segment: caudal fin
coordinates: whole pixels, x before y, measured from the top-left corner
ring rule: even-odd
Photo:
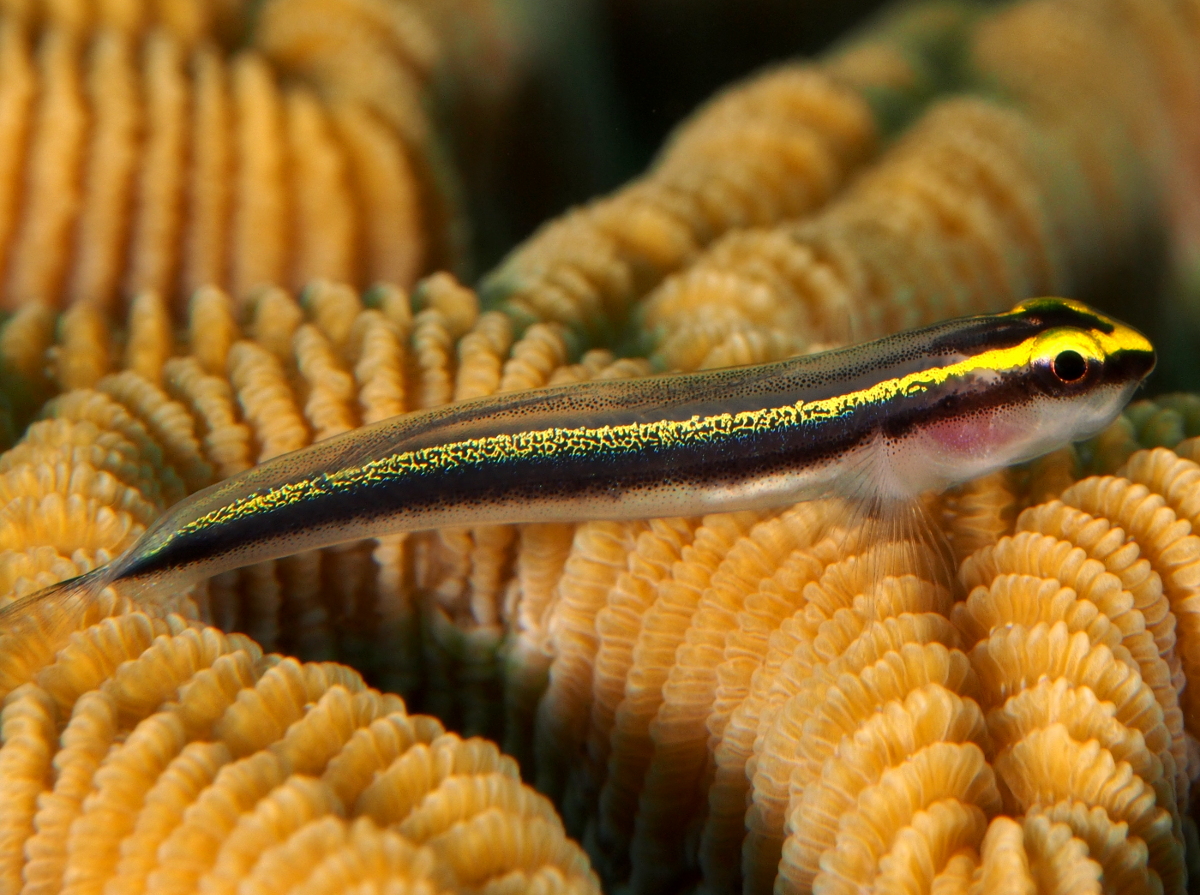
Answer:
[[[105,589],[111,581],[111,571],[106,565],[79,576],[58,583],[17,601],[0,610],[0,653],[14,651],[22,653],[48,648],[56,649],[62,640],[72,632],[85,626],[93,618],[111,614],[113,598],[105,595]]]

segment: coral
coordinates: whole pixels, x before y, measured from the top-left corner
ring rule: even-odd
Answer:
[[[30,304],[117,306],[143,290],[156,291],[177,309],[200,286],[221,286],[240,299],[266,284],[300,286],[321,276],[359,285],[383,280],[408,287],[426,267],[458,264],[461,258],[451,175],[421,103],[440,53],[437,35],[416,7],[373,0],[361,4],[275,0],[254,10],[239,4],[8,4],[0,21],[0,122],[5,150],[0,155],[0,305],[16,309]],[[234,42],[246,30],[253,35],[248,47]],[[362,72],[375,72],[375,79],[362,84]]]
[[[965,9],[943,4],[934,10],[924,6],[900,14],[820,62],[784,65],[723,91],[676,130],[648,172],[611,195],[571,211],[548,224],[520,246],[483,280],[481,292],[487,305],[502,308],[519,322],[552,321],[568,325],[586,340],[612,339],[632,304],[671,273],[692,262],[704,247],[728,231],[801,216],[821,206],[876,149],[882,115],[872,105],[898,107],[916,103],[932,89],[934,58],[959,37],[969,16]]]
[[[978,544],[961,568],[964,603],[928,574],[937,562],[906,546],[884,559],[827,530],[812,504],[769,515],[580,526],[549,618],[559,645],[539,715],[538,786],[560,797],[569,827],[579,829],[605,877],[653,892],[698,865],[704,891],[728,891],[743,875],[748,891],[838,890],[951,871],[979,884],[1017,856],[1023,873],[1117,891],[1182,891],[1195,749],[1180,703],[1192,610],[1187,584],[1194,539],[1174,513],[1192,513],[1200,467],[1162,448],[1132,456],[1120,479],[1093,477],[1074,484],[1058,462],[958,490],[932,509],[958,545]],[[1046,488],[1048,466],[1063,498],[1016,510]],[[1105,518],[1074,508],[1094,505],[1105,494]],[[881,565],[894,573],[862,593]],[[1044,762],[1059,754],[1068,773]]]
[[[1138,404],[1098,438],[927,502],[941,542],[885,538],[824,503],[707,518],[481,528],[382,538],[240,570],[151,608],[109,591],[93,604],[3,634],[0,772],[4,878],[34,889],[209,889],[340,888],[402,878],[417,891],[595,889],[576,834],[611,887],[656,892],[694,884],[702,891],[1182,891],[1197,842],[1189,791],[1200,772],[1196,672],[1200,397],[1177,394]],[[812,64],[783,66],[728,90],[681,128],[643,179],[545,226],[484,282],[485,307],[448,275],[364,292],[318,280],[296,300],[283,289],[327,272],[360,285],[379,272],[405,283],[423,266],[403,230],[428,239],[432,264],[453,257],[458,236],[436,144],[420,105],[438,50],[430,5],[272,0],[258,8],[250,46],[231,56],[240,8],[134,5],[124,26],[89,6],[5,12],[0,81],[29,136],[0,152],[14,313],[0,332],[0,356],[16,431],[45,396],[56,395],[0,464],[0,592],[6,601],[109,559],[178,497],[270,457],[396,413],[509,389],[778,357],[1052,289],[1090,290],[1137,255],[1161,217],[1176,241],[1190,233],[1191,6],[1154,2],[1031,0],[980,17],[956,4],[915,9]],[[343,666],[260,655],[262,649],[344,660],[460,730],[412,715]],[[976,94],[931,102],[945,50],[961,50],[961,72]],[[180,159],[218,166],[234,152],[249,160],[218,197]],[[515,765],[471,733],[493,732],[560,812],[518,782]],[[39,138],[55,150],[23,174],[24,151]],[[144,194],[131,213],[114,237],[108,210]],[[642,351],[646,360],[581,347],[604,341]],[[196,127],[238,109],[236,129]],[[54,317],[75,282],[88,297]],[[245,234],[245,263],[233,257],[229,233]],[[106,310],[133,296],[119,327]],[[404,274],[369,268],[384,256]]]
[[[550,320],[571,326],[586,339],[611,339],[631,307],[670,274],[703,258],[705,247],[725,234],[799,218],[823,206],[876,151],[881,130],[893,118],[903,122],[939,84],[939,59],[966,32],[974,14],[969,4],[920,4],[896,13],[818,62],[784,65],[730,88],[709,102],[677,129],[647,173],[616,192],[557,218],[521,245],[482,281],[481,292],[487,305],[501,307],[520,323]],[[748,362],[736,353],[723,355],[713,364]],[[788,274],[812,260],[803,258],[789,264]],[[828,280],[830,274],[820,269],[811,278]]]
[[[980,26],[972,50],[974,64],[988,85],[1016,103],[1070,146],[1090,191],[1104,213],[1097,216],[1089,255],[1093,266],[1112,247],[1128,242],[1131,230],[1160,214],[1168,220],[1168,238],[1185,241],[1194,239],[1195,126],[1189,110],[1200,96],[1195,57],[1197,19],[1192,4],[1143,3],[1114,0],[1088,5],[1049,0],[1016,4]]]
[[[5,649],[0,761],[7,796],[0,817],[7,845],[1,873],[8,888],[34,892],[223,892],[340,891],[356,883],[405,884],[420,892],[509,891],[599,892],[582,850],[567,839],[551,804],[520,782],[516,764],[485,739],[461,739],[429,716],[409,715],[399,697],[367,688],[354,670],[330,663],[306,663],[263,652],[243,635],[226,635],[175,615],[151,616],[124,605],[120,614],[95,613],[39,664],[18,668]]]
[[[1022,296],[1063,291],[1072,283],[1068,271],[1076,263],[1058,237],[1086,209],[1058,193],[1070,162],[1025,115],[975,98],[938,102],[847,190],[815,216],[771,228],[738,230],[719,240],[685,270],[665,280],[636,307],[634,318],[657,367],[689,369],[774,360],[835,342],[860,341],[948,317],[1009,307]]]
[[[952,873],[979,883],[1012,859],[1032,874],[1155,885],[1179,891],[1192,744],[1178,700],[1187,653],[1187,594],[1171,596],[1180,547],[1157,533],[1180,530],[1164,514],[1192,513],[1200,467],[1163,447],[1131,456],[1109,521],[1068,505],[1098,500],[1122,480],[1091,477],[1015,517],[1039,476],[1008,473],[959,489],[929,508],[958,549],[984,541],[961,566],[968,599],[955,605],[928,546],[886,543],[841,527],[842,510],[813,503],[774,513],[628,523],[528,527],[501,544],[518,547],[511,608],[493,623],[509,630],[509,730],[536,716],[536,740],[512,742],[595,854],[602,874],[643,891],[670,885],[687,866],[700,866],[706,890],[726,890],[742,873],[752,890],[806,891]],[[127,521],[69,553],[53,533],[13,522],[7,576],[22,591],[89,566],[122,545],[161,504],[211,478],[219,439],[187,438],[189,411],[128,371],[63,396],[3,463],[10,494],[44,493]],[[59,713],[113,673],[138,693],[121,713],[148,718],[193,667],[158,651],[176,672],[149,676],[59,634],[57,641],[5,649],[4,687],[16,691],[35,678]],[[418,796],[364,789],[355,810],[395,829],[403,844],[424,842],[478,800],[554,825],[549,805],[486,769],[487,779],[450,787],[428,811],[402,815]],[[444,347],[391,377],[388,394],[416,380],[472,388],[501,381],[487,326],[450,280],[430,287],[417,318],[470,329],[452,378]],[[293,312],[293,339],[275,341],[297,371],[309,364],[333,380],[295,334],[310,326],[334,343],[387,311],[362,308],[348,290],[314,289]],[[246,805],[248,831],[280,812],[323,827],[296,839],[371,853],[366,827],[326,817],[329,796],[303,784]],[[159,622],[134,612],[117,593],[76,623],[135,657],[152,647]],[[185,729],[216,729],[237,759],[282,737],[288,725],[245,707],[240,728],[199,704],[185,710]],[[204,847],[202,865],[161,871],[164,884],[191,885],[205,872],[227,880],[267,878],[274,863],[215,844]],[[242,400],[274,421],[294,397],[283,381],[247,377]],[[77,461],[69,475],[39,483],[34,460],[51,435]],[[353,407],[348,395],[380,390],[384,379],[362,379],[331,403],[310,400],[290,412],[303,432],[317,427],[315,407]],[[544,335],[506,364],[524,379],[557,363]],[[517,837],[508,847],[515,863],[530,849],[568,869],[582,867],[566,845],[540,850]],[[398,786],[432,759],[412,750],[387,778]],[[433,664],[427,673],[469,679],[469,653],[455,667]],[[482,579],[487,539],[475,533],[475,581]],[[214,613],[219,583],[196,595],[201,611]],[[258,347],[228,327],[225,352]],[[75,671],[62,665],[71,648],[91,657]],[[1037,763],[1065,754],[1071,775]],[[165,855],[162,839],[135,853]],[[272,777],[253,792],[265,794],[285,780]],[[71,444],[85,425],[100,436]],[[464,621],[441,609],[448,630]],[[202,630],[175,617],[177,632]],[[377,582],[396,574],[379,565]]]
[[[204,42],[212,42],[222,46],[231,46],[246,25],[246,10],[239,3],[226,1],[204,3],[187,0],[179,2],[140,2],[118,5],[89,2],[70,4],[35,1],[8,0],[0,5],[0,13],[7,20],[26,30],[62,29],[73,36],[86,38],[90,31],[113,31],[132,38],[140,38],[155,30],[166,32],[188,49]]]
[[[685,262],[709,240],[732,227],[804,213],[828,197],[856,162],[866,155],[875,135],[869,109],[863,99],[816,67],[794,67],[764,75],[721,96],[676,134],[649,175],[615,194],[551,222],[518,249],[484,282],[483,293],[521,321],[552,320],[601,335],[620,319],[632,298]],[[742,166],[739,142],[749,144],[748,163]]]
[[[1156,213],[1156,195],[1165,194],[1181,208],[1176,181],[1187,176],[1187,113],[1171,115],[1200,82],[1182,61],[1145,52],[1145,42],[1168,29],[1169,14],[1162,4],[1103,3],[1104,13],[1053,0],[1016,4],[973,25],[966,45],[971,76],[1012,101],[1001,105],[986,94],[935,101],[898,142],[817,214],[767,227],[744,227],[727,234],[643,296],[632,313],[634,339],[662,368],[691,368],[770,360],[833,342],[856,341],[948,316],[1004,307],[1025,296],[1047,292],[1097,292],[1104,269],[1135,260]],[[1037,31],[1070,35],[1075,53],[1067,59],[1059,42],[1030,38]],[[1181,234],[1191,226],[1174,220],[1172,233]],[[1172,37],[1172,52],[1192,52]],[[1086,38],[1071,29],[1087,28]]]
[[[252,301],[247,324],[238,325],[236,303],[216,288],[201,289],[190,302],[187,331],[175,336],[165,304],[154,292],[141,293],[131,307],[122,345],[117,344],[98,309],[76,306],[62,318],[57,346],[36,305],[22,310],[8,323],[13,367],[38,352],[33,337],[53,357],[47,390],[71,389],[53,400],[1,464],[12,500],[2,513],[24,558],[10,561],[5,593],[21,594],[50,582],[49,569],[81,571],[126,548],[151,519],[179,497],[283,452],[398,413],[493,392],[603,376],[644,374],[646,364],[597,350],[568,365],[562,329],[536,325],[516,339],[504,314],[479,313],[474,295],[443,274],[423,283],[412,305],[400,291],[387,287],[361,297],[346,287],[317,283],[297,302],[281,290],[265,290]],[[343,656],[388,685],[411,692],[418,683],[417,624],[431,626],[450,653],[474,643],[485,679],[495,676],[494,653],[501,636],[507,576],[521,545],[538,540],[545,526],[519,530],[503,527],[383,539],[380,543],[351,545],[221,576],[200,596],[204,618],[252,633],[267,649],[282,646],[309,656]],[[478,714],[473,731],[499,720],[484,687],[477,696],[435,706],[450,716]],[[528,640],[537,641],[535,610],[524,607]],[[437,678],[437,646],[423,672]]]
[[[1165,448],[1133,453],[1120,476],[1092,477],[1073,484],[1058,499],[1026,509],[1016,521],[1017,533],[971,555],[959,573],[970,594],[952,617],[974,645],[970,655],[983,683],[982,703],[996,748],[995,766],[1010,795],[1009,812],[1044,811],[1090,845],[1114,892],[1161,886],[1167,891],[1183,890],[1184,812],[1195,773],[1195,717],[1179,699],[1196,637],[1188,568],[1200,561],[1200,541],[1190,534],[1188,487],[1200,468]],[[1112,826],[1124,823],[1136,838],[1117,848]]]

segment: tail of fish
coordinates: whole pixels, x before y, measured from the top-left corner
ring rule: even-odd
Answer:
[[[105,596],[105,590],[113,579],[113,567],[105,565],[81,575],[58,583],[17,601],[0,610],[0,653],[14,648],[26,651],[42,644],[54,647],[73,631],[83,627],[91,617],[109,614],[111,598]]]

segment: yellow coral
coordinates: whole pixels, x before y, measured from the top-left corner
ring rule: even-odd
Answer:
[[[395,882],[408,877],[431,892],[452,892],[545,877],[570,891],[598,891],[584,853],[566,838],[550,803],[521,784],[515,763],[486,741],[447,734],[433,718],[407,715],[400,698],[370,690],[350,668],[263,655],[253,641],[187,622],[178,616],[153,617],[127,609],[123,614],[88,621],[40,664],[27,664],[6,674],[0,764],[8,794],[0,821],[10,843],[5,878],[32,891],[98,892],[113,884],[125,892],[233,891],[240,885],[322,885],[362,876]]]
[[[612,196],[553,221],[507,259],[483,285],[490,301],[503,301],[506,309],[525,320],[549,320],[600,331],[621,319],[630,302],[667,273],[685,263],[700,247],[729,228],[770,221],[808,211],[826,199],[853,167],[869,153],[876,132],[865,100],[816,66],[790,66],[762,76],[723,94],[678,131],[649,175]]]
[[[415,5],[276,0],[253,12],[237,4],[182,3],[91,4],[5,4],[0,29],[3,151],[0,155],[0,248],[4,306],[88,304],[109,308],[147,289],[179,308],[198,287],[220,285],[240,299],[269,283],[298,287],[319,276],[362,285],[381,279],[408,286],[427,265],[457,263],[461,250],[450,235],[455,215],[444,187],[435,182],[435,142],[421,100],[440,50],[438,37]],[[253,31],[252,46],[234,52],[245,29]],[[381,74],[380,83],[355,82],[367,69]],[[404,114],[386,115],[404,93]]]
[[[502,608],[504,581],[484,532],[413,537],[413,560],[432,583],[444,634],[460,639],[476,617],[482,633],[525,617],[514,641],[549,654],[532,752],[539,775],[604,860],[605,873],[650,889],[696,860],[715,889],[736,873],[744,823],[751,825],[743,871],[752,885],[770,886],[782,857],[780,885],[804,888],[822,872],[830,881],[901,878],[914,860],[947,861],[980,845],[985,822],[999,810],[995,797],[969,787],[912,807],[891,852],[875,854],[876,867],[820,863],[840,835],[829,803],[872,736],[900,738],[857,779],[863,792],[925,748],[970,744],[990,763],[996,727],[980,727],[981,690],[961,650],[1001,623],[1043,630],[1061,615],[1067,644],[1076,630],[1087,655],[1125,653],[1126,678],[1073,676],[1116,707],[1107,721],[1082,721],[1072,735],[1098,737],[1175,816],[1180,768],[1157,695],[1173,688],[1168,670],[1142,685],[1140,675],[1165,663],[1147,627],[1133,627],[1135,589],[1149,609],[1145,563],[1106,530],[1037,507],[1025,513],[1091,551],[1068,584],[1089,603],[1058,586],[1033,602],[975,597],[957,632],[947,619],[951,595],[927,574],[939,561],[912,544],[877,544],[861,556],[855,534],[834,528],[840,511],[816,503],[775,514],[582,526],[529,528],[499,543],[505,552],[545,542],[545,560],[517,551],[534,604]],[[155,350],[141,356],[164,357],[158,377],[183,400],[174,400],[129,371],[97,382],[103,390],[67,393],[55,405],[60,416],[34,425],[30,436],[88,464],[63,481],[34,471],[30,447],[17,448],[1,462],[14,489],[94,493],[96,502],[144,501],[152,508],[211,479],[228,460],[223,444],[242,444],[240,466],[297,438],[359,424],[377,406],[500,387],[508,375],[545,380],[563,357],[552,328],[537,328],[515,343],[497,317],[478,314],[469,294],[443,279],[429,284],[412,318],[395,293],[383,293],[375,310],[346,290],[319,286],[299,306],[277,291],[263,297],[288,330],[260,329],[264,341],[247,340],[218,292],[198,298],[187,342],[205,348],[189,358]],[[83,657],[117,642],[134,663],[118,671],[101,724],[131,724],[164,703],[175,703],[171,752],[220,772],[211,751],[186,750],[192,738],[213,737],[248,777],[244,843],[286,814],[297,836],[326,809],[307,783],[279,790],[283,765],[312,776],[329,764],[334,797],[388,823],[400,823],[421,794],[400,797],[331,756],[366,747],[357,731],[372,726],[393,698],[371,695],[336,667],[280,662],[265,670],[244,640],[219,641],[181,626],[159,647],[151,629],[136,639],[59,640],[8,654],[10,688],[59,653],[58,670],[37,677],[54,704],[67,706],[114,671]],[[182,808],[166,807],[178,820],[135,821],[133,828],[169,830],[132,850],[139,863],[98,865],[84,875],[129,874],[184,888],[210,872],[227,881],[255,878],[254,855],[191,839]],[[501,767],[493,750],[485,782],[455,784],[399,833],[434,842],[443,826],[471,805],[551,823],[547,805],[513,787],[515,765]],[[1023,497],[1015,477],[978,511],[959,494],[941,502],[943,524],[991,543]],[[581,859],[479,820],[514,862],[504,870],[541,878],[532,861],[553,859],[568,878]],[[274,574],[248,576],[260,621],[278,617],[278,599],[307,600],[313,584]],[[81,623],[117,632],[125,605],[114,596]],[[221,582],[199,595],[204,613],[243,611]],[[365,355],[372,338],[409,346],[409,363]],[[536,673],[522,696],[523,667],[512,667],[512,698],[528,706],[540,690]],[[561,376],[605,375],[605,358],[595,355]],[[1156,482],[1191,481],[1161,461],[1144,474]],[[41,837],[50,880],[65,847]],[[82,452],[65,425],[106,436]],[[447,839],[444,855],[474,869],[480,863]],[[146,869],[154,853],[180,856],[168,871]],[[352,571],[365,555],[338,553],[325,560]],[[677,822],[683,804],[694,819],[694,846]],[[904,572],[863,593],[880,567],[900,572]],[[898,725],[868,733],[876,708]],[[206,371],[206,364],[242,372],[234,383]],[[266,748],[282,765],[243,764]],[[391,779],[410,787],[417,778],[398,767]],[[356,568],[383,583],[387,569]],[[1170,845],[1156,860],[1169,877]],[[245,433],[233,441],[215,434],[231,427]],[[79,773],[98,761],[85,747]],[[580,765],[565,759],[583,748],[590,757]],[[1072,648],[1046,652],[1046,660],[1072,656]],[[1013,722],[1024,738],[1034,721]],[[64,789],[62,807],[79,801]],[[863,832],[880,821],[866,813]]]
[[[33,545],[5,557],[6,579],[22,593],[50,581],[44,571],[68,559],[74,572],[100,559],[120,551],[160,510],[183,494],[270,457],[354,427],[412,409],[483,394],[556,382],[645,373],[646,364],[594,350],[570,366],[562,329],[539,324],[515,339],[506,316],[479,312],[474,295],[443,274],[422,284],[414,311],[405,295],[389,287],[368,295],[371,307],[349,288],[317,282],[297,301],[278,289],[257,295],[246,324],[238,324],[234,301],[215,287],[198,291],[189,306],[189,326],[179,339],[163,321],[168,317],[163,299],[145,292],[131,309],[125,351],[109,344],[105,322],[90,307],[75,307],[65,316],[81,325],[62,328],[52,362],[61,385],[94,385],[99,390],[68,392],[46,407],[51,418],[32,425],[20,447],[4,457],[2,471],[12,500],[0,530],[40,530]],[[406,643],[423,613],[437,614],[448,649],[455,650],[462,628],[472,628],[482,656],[493,655],[499,641],[507,572],[520,542],[512,529],[496,528],[389,539],[377,547],[363,544],[290,559],[218,578],[198,595],[204,617],[249,631],[268,646],[282,641],[305,653],[360,650],[365,668],[386,661],[412,686],[413,651],[366,643],[367,632],[378,635],[375,613],[382,613],[394,642]],[[418,613],[404,570],[414,569],[418,586],[433,598]],[[501,720],[480,692],[478,730]],[[30,311],[9,323],[20,330]]]
[[[75,44],[62,37],[92,27],[40,13],[0,39],[0,80],[33,140],[67,135],[30,173],[36,212],[0,221],[12,263],[6,278],[44,303],[23,305],[0,336],[5,363],[47,391],[68,389],[0,462],[2,591],[20,594],[105,561],[175,498],[268,457],[394,413],[503,390],[647,372],[648,362],[578,351],[573,328],[613,334],[633,304],[659,366],[694,367],[783,356],[837,337],[844,318],[871,334],[1060,284],[1084,284],[1100,258],[1127,259],[1150,213],[1146,201],[1181,168],[1176,147],[1144,142],[1191,87],[1142,46],[1173,33],[1162,4],[1103,0],[1103,14],[1054,0],[1013,5],[969,36],[970,65],[1016,103],[960,99],[938,105],[841,199],[832,195],[872,151],[878,125],[865,97],[877,87],[918,95],[921,60],[893,32],[809,67],[787,66],[731,91],[686,125],[643,181],[547,226],[486,282],[494,312],[447,276],[426,280],[413,303],[395,287],[364,295],[320,281],[297,302],[279,288],[325,272],[360,283],[380,272],[402,281],[422,265],[404,231],[418,215],[433,258],[453,255],[452,215],[430,195],[430,136],[417,103],[435,48],[414,7],[276,0],[264,6],[254,50],[233,60],[194,37],[225,41],[229,10],[198,21],[185,5],[138,8],[133,24]],[[377,680],[412,691],[468,731],[499,727],[613,885],[656,892],[696,873],[703,891],[929,887],[934,891],[1182,889],[1190,786],[1197,773],[1193,704],[1178,697],[1194,665],[1195,487],[1196,398],[1141,404],[1092,444],[961,489],[929,506],[961,564],[958,595],[936,573],[928,545],[865,545],[837,513],[813,506],[731,517],[447,531],[340,548],[225,575],[172,606],[302,653],[351,657]],[[263,656],[253,642],[171,616],[150,619],[112,591],[48,637],[4,637],[0,681],[10,697],[0,721],[6,880],[40,892],[73,889],[320,891],[391,880],[419,891],[580,891],[596,883],[546,801],[518,783],[515,765],[492,746],[445,732],[339,666]],[[115,331],[94,303],[75,303],[55,334],[47,306],[74,289],[112,300],[141,284],[123,329]],[[1062,104],[1052,86],[1075,77],[1110,85],[1111,103]],[[80,158],[78,224],[66,214],[60,168]],[[121,238],[103,224],[124,195],[142,197]],[[20,184],[20,140],[0,152],[0,183]],[[179,283],[195,291],[182,332],[170,326]],[[719,236],[807,212],[834,203],[805,223]],[[144,159],[131,156],[132,127],[148,127]],[[82,236],[68,268],[61,233]],[[245,258],[230,256],[229,232],[244,235]],[[234,158],[246,160],[231,179],[211,176]],[[347,41],[375,62],[357,72]],[[1073,482],[1084,470],[1122,476]]]
[[[1056,215],[1071,213],[1056,206],[1052,186],[1065,159],[1046,152],[1046,138],[1029,118],[978,99],[957,99],[938,103],[845,193],[812,218],[767,229],[742,229],[714,243],[695,263],[655,288],[636,309],[637,324],[655,336],[655,362],[667,368],[689,369],[777,359],[835,341],[857,341],[942,318],[1009,305],[1024,295],[1063,290],[1071,260],[1056,239]]]

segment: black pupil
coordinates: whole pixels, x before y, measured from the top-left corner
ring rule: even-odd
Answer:
[[[1086,371],[1086,361],[1077,351],[1067,350],[1058,354],[1053,361],[1053,367],[1055,375],[1064,382],[1073,382],[1082,378]]]

